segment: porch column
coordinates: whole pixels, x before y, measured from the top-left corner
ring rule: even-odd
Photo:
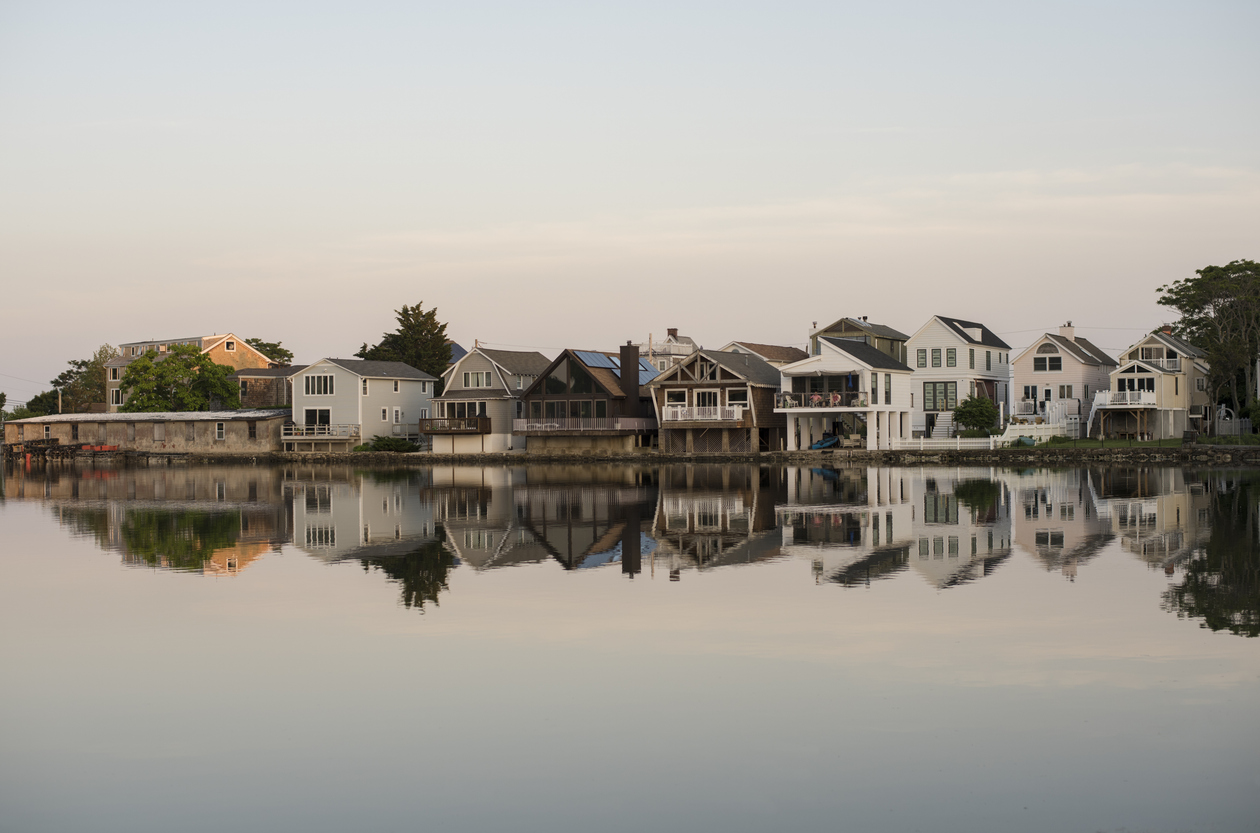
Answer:
[[[799,422],[798,417],[794,414],[788,414],[786,422],[786,431],[787,435],[786,440],[786,447],[788,451],[794,451],[798,450],[796,437],[799,429]]]
[[[878,413],[869,409],[865,412],[867,429],[867,441],[866,446],[867,450],[878,450]]]

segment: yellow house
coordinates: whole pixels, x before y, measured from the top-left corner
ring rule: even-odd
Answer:
[[[1208,370],[1203,351],[1172,335],[1168,326],[1149,335],[1122,353],[1117,367],[1110,372],[1110,390],[1099,392],[1095,397],[1090,421],[1091,433],[1107,438],[1158,439],[1178,438],[1186,431],[1201,431],[1211,417],[1207,380]]]

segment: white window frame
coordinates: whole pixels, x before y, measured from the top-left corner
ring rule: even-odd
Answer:
[[[233,340],[229,340],[225,342],[225,350],[228,352],[236,352],[236,342]]]
[[[309,374],[304,376],[304,394],[308,396],[330,396],[335,395],[334,374]],[[319,388],[325,388],[322,392]]]
[[[110,367],[110,381],[119,381],[119,368],[115,367]]]
[[[361,380],[361,389],[363,397],[369,395],[369,381],[366,377]]]
[[[225,422],[216,422],[215,433],[215,441],[221,441],[225,439]]]
[[[396,393],[400,392],[400,380],[395,379],[393,382],[393,392]]]
[[[666,405],[681,405],[685,406],[687,403],[687,390],[672,390],[666,389]]]
[[[115,405],[119,405],[123,404],[123,393],[121,388],[113,388],[111,391],[111,404]]]
[[[396,407],[393,410],[393,425],[401,425],[401,420],[402,412],[400,408]]]
[[[388,409],[383,407],[381,410],[381,422],[388,422]]]

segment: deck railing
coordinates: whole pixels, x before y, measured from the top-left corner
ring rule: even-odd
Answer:
[[[486,434],[491,433],[491,419],[487,417],[454,417],[452,418],[430,418],[420,419],[418,429],[421,434]]]
[[[741,405],[690,407],[679,405],[666,405],[662,411],[663,422],[700,421],[741,421],[747,408]]]
[[[1144,364],[1171,372],[1180,372],[1181,368],[1181,358],[1154,358],[1148,359],[1142,358],[1135,360]]]
[[[597,432],[602,431],[649,431],[658,427],[655,418],[610,417],[606,418],[579,418],[575,417],[553,418],[545,418],[517,419],[513,420],[513,431],[519,433],[545,433],[567,431]]]
[[[356,438],[360,436],[360,426],[356,424],[315,424],[311,425],[299,424],[287,424],[282,427],[282,438],[304,437],[333,438]]]
[[[868,400],[868,395],[866,391],[849,392],[785,393],[776,394],[775,403],[775,409],[813,408],[866,407]]]
[[[1032,399],[1023,399],[1015,403],[1013,416],[1035,416],[1040,412],[1039,407],[1039,401]]]
[[[1107,405],[1133,405],[1158,406],[1157,394],[1152,391],[1108,391]]]

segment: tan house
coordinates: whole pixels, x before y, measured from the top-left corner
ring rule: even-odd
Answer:
[[[1157,439],[1177,438],[1187,431],[1203,431],[1210,422],[1210,401],[1207,386],[1208,368],[1203,351],[1172,335],[1170,326],[1147,336],[1136,344],[1122,352],[1118,366],[1110,372],[1110,388],[1095,395],[1090,418],[1090,436],[1100,435],[1104,438]]]
[[[1110,387],[1110,371],[1118,366],[1116,361],[1088,340],[1075,334],[1075,329],[1070,321],[1056,333],[1046,333],[1018,355],[1012,362],[1013,417],[1027,419],[1040,417],[1044,420],[1061,424],[1069,416],[1087,417],[1095,394]]]
[[[225,365],[236,369],[277,367],[275,362],[231,333],[218,335],[122,343],[118,356],[106,363],[107,412],[116,413],[127,398],[120,386],[127,366],[137,358],[151,351],[157,353],[160,358],[176,345],[193,345],[217,364]]]
[[[189,453],[212,454],[266,453],[280,450],[282,426],[289,418],[288,412],[272,410],[238,410],[232,411],[125,413],[98,413],[50,415],[6,422],[4,426],[5,442],[9,444],[23,444],[34,440],[53,441],[62,446],[106,446],[108,450],[143,452],[163,454]]]

